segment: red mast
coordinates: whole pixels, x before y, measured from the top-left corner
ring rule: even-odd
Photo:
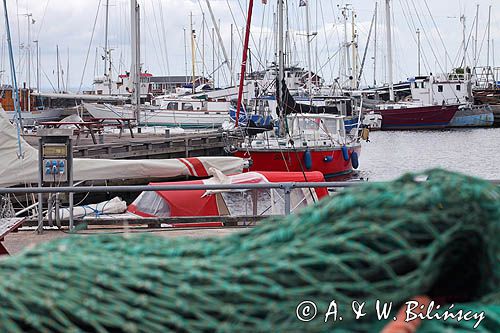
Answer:
[[[246,67],[248,55],[248,50],[250,33],[252,16],[253,8],[253,0],[249,0],[249,5],[247,18],[245,38],[244,42],[243,55],[241,66],[240,82],[238,94],[237,110],[236,115],[235,123],[235,127],[238,127],[240,111],[241,109],[243,93],[243,88],[246,70]]]

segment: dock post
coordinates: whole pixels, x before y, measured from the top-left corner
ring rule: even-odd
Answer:
[[[291,213],[291,189],[290,185],[285,185],[284,187],[285,205],[285,215],[290,215]]]

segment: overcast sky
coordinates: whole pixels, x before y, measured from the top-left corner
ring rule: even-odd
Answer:
[[[18,79],[21,83],[27,81],[28,20],[25,14],[32,12],[31,41],[37,40],[40,46],[41,82],[43,90],[50,91],[57,86],[56,44],[59,48],[61,69],[65,73],[60,85],[69,80],[70,90],[77,91],[81,82],[85,88],[90,87],[94,76],[104,74],[102,57],[104,42],[106,0],[7,0]],[[491,0],[393,0],[394,58],[394,80],[399,81],[417,74],[417,57],[416,28],[421,29],[422,59],[422,73],[440,72],[461,66],[462,54],[462,33],[461,14],[466,16],[466,37],[468,41],[467,63],[471,64],[474,59],[475,14],[476,4],[480,4],[478,34],[478,65],[486,65],[488,5],[492,5],[491,38],[496,45],[490,52],[490,63],[500,66],[500,5]],[[211,36],[213,27],[205,0],[138,0],[141,6],[142,68],[155,75],[186,75],[185,55],[188,59],[187,70],[191,72],[190,40],[185,50],[184,29],[189,33],[190,12],[193,14],[193,23],[197,38],[196,72],[212,76],[220,87],[228,84],[230,75],[223,64],[222,52],[216,42],[214,60]],[[339,76],[339,66],[342,52],[338,50],[343,39],[343,25],[339,8],[346,3],[335,0],[310,0],[311,32],[318,32],[312,43],[312,66],[328,83]],[[130,68],[130,0],[109,0],[109,43],[112,50],[113,76]],[[273,15],[276,9],[276,0],[268,0],[265,6],[261,0],[255,0],[252,28],[252,69],[259,69],[273,61],[274,48]],[[239,69],[241,61],[241,37],[248,0],[211,0],[228,53],[233,55],[233,65]],[[299,0],[287,0],[292,64],[306,67],[305,7],[298,7]],[[351,7],[357,12],[356,27],[359,34],[359,59],[363,57],[376,0],[350,0]],[[384,0],[378,4],[376,78],[378,82],[385,82],[387,77]],[[2,16],[0,59],[1,83],[10,83],[5,28]],[[363,85],[373,83],[374,29],[365,62]],[[31,42],[32,58],[31,85],[36,88],[36,46]],[[231,23],[233,27],[233,43],[231,43]],[[205,35],[202,27],[205,12]],[[351,25],[349,20],[348,33],[350,39]],[[213,74],[213,68],[223,67]],[[202,57],[205,53],[203,66]]]

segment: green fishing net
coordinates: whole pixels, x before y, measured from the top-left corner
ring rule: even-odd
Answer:
[[[353,300],[366,302],[365,309],[373,309],[376,299],[400,305],[413,296],[422,294],[470,308],[487,310],[488,315],[478,328],[486,332],[500,332],[498,296],[500,277],[500,191],[489,182],[440,170],[432,170],[421,174],[408,174],[392,182],[364,184],[344,191],[292,216],[272,218],[251,230],[221,238],[197,240],[183,238],[169,239],[141,234],[81,236],[76,235],[42,245],[0,262],[0,332],[330,332],[336,330],[347,332],[370,332],[379,330],[385,323],[376,319],[374,310],[358,321],[350,309]],[[467,332],[472,322],[424,321],[419,332]],[[318,310],[318,317],[308,322],[297,320],[296,307],[304,300],[314,301]],[[344,320],[324,323],[324,314],[332,300],[336,302]]]

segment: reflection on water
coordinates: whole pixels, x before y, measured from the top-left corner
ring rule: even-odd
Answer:
[[[442,168],[460,172],[488,179],[500,179],[500,128],[478,129],[455,129],[436,131],[413,131],[373,132],[369,134],[371,142],[363,143],[360,159],[360,169],[357,175],[371,181],[393,179],[407,172],[421,171],[432,168]]]

